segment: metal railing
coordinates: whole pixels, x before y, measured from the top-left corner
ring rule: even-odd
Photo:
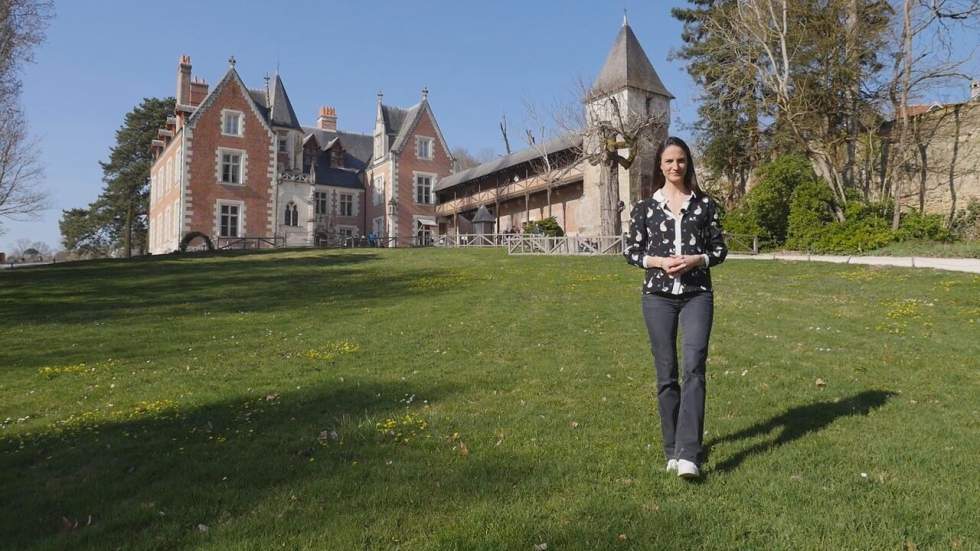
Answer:
[[[267,237],[263,236],[261,237],[220,237],[216,239],[215,247],[220,250],[237,250],[254,249],[277,248],[285,246],[285,237],[281,236],[277,236]]]
[[[503,234],[493,233],[491,234],[456,234],[438,235],[432,237],[432,245],[438,247],[446,247],[450,248],[463,247],[501,247],[506,246],[509,240],[520,236],[517,234]]]
[[[622,254],[625,244],[624,238],[620,236],[571,236],[555,237],[523,234],[514,236],[507,244],[508,255],[597,255]]]

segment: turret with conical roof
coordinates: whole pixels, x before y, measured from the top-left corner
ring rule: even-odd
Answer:
[[[675,98],[666,88],[653,67],[634,33],[624,17],[624,22],[616,39],[596,80],[592,90],[594,94],[611,94],[626,88],[631,88],[664,96],[670,99]]]

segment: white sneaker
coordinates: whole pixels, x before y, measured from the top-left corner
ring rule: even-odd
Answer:
[[[676,459],[669,459],[666,466],[666,471],[669,472],[675,472],[675,474],[678,470],[678,464]]]
[[[687,460],[679,459],[676,466],[679,477],[686,479],[694,479],[699,477],[699,470],[696,464]]]

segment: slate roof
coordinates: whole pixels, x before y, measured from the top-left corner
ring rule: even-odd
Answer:
[[[318,157],[315,169],[315,185],[325,185],[355,189],[365,189],[358,171],[345,168],[330,167],[330,163],[329,154],[322,154]]]
[[[261,90],[249,90],[249,95],[255,103],[259,111],[270,125],[300,130],[302,128],[297,118],[281,79],[276,75],[271,91],[271,97],[267,99],[265,91]]]
[[[624,23],[593,86],[593,93],[611,93],[626,87],[632,87],[673,98],[675,98],[665,87],[653,67],[639,42],[629,25]]]
[[[391,149],[395,151],[401,151],[408,136],[414,126],[417,119],[422,111],[422,103],[413,106],[407,110],[404,110],[404,117],[397,131],[395,139],[391,141]]]
[[[441,191],[486,175],[530,161],[541,156],[541,151],[533,148],[528,148],[523,150],[510,154],[448,176],[437,181],[435,191]],[[541,149],[549,155],[581,145],[582,137],[577,134],[567,134],[543,143]]]
[[[481,205],[470,222],[474,223],[496,222],[496,218],[492,215],[486,207]]]
[[[334,140],[339,140],[345,151],[345,167],[364,171],[373,154],[373,137],[368,135],[336,131],[323,130],[316,128],[303,127],[302,129],[307,137],[313,136],[322,152],[333,145]]]

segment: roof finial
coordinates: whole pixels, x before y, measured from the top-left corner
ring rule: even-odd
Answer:
[[[377,93],[377,100],[378,104],[381,104],[382,102],[383,95],[383,91],[379,89]]]
[[[236,60],[234,56],[232,56],[234,55],[230,56],[228,60],[229,66],[230,68],[234,68],[236,64]]]
[[[422,89],[421,93],[421,97],[423,101],[427,100],[428,95],[429,91],[426,85]]]
[[[628,21],[627,13],[627,9],[625,8],[624,8],[623,27],[625,27],[629,26]]]

